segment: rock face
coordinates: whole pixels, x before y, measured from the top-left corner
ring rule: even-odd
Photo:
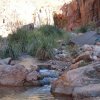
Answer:
[[[64,4],[61,9],[62,11],[62,15],[65,16],[64,19],[66,16],[67,21],[67,25],[64,27],[66,27],[71,30],[76,27],[81,26],[79,25],[84,25],[92,22],[96,22],[97,24],[98,25],[99,25],[100,13],[99,14],[100,8],[100,0],[73,0],[72,2],[68,4]]]
[[[75,100],[99,100],[100,98],[100,70],[99,72],[100,66],[100,62],[98,63],[94,63],[84,67],[75,69],[64,73],[61,77],[52,84],[52,88],[51,89],[52,93],[65,94],[67,96],[73,97],[74,99]],[[97,98],[95,97],[99,97],[99,99],[96,99]],[[96,98],[94,99],[92,98]]]

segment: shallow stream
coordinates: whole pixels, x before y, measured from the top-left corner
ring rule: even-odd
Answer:
[[[41,74],[42,78],[39,80],[42,85],[43,86],[37,87],[11,87],[13,88],[9,87],[0,87],[0,100],[67,100],[61,97],[63,96],[58,97],[60,98],[55,98],[50,92],[50,87],[51,89],[50,83],[59,77],[59,73],[57,71],[53,70],[51,70],[43,68],[44,69],[40,68],[42,69],[39,69],[39,73]]]
[[[67,99],[60,97],[58,98],[57,96],[57,98],[53,96],[50,92],[50,85],[46,85],[42,87],[15,87],[11,88],[7,87],[0,87],[0,100],[67,100]]]

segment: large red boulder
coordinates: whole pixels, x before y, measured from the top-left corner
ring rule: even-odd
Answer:
[[[99,97],[99,99],[92,99],[95,100],[99,100],[100,98],[100,69],[99,71],[100,67],[100,62],[98,63],[94,63],[84,67],[79,68],[72,70],[69,71],[64,73],[60,78],[59,76],[59,79],[54,82],[53,83],[51,89],[52,93],[57,94],[63,94],[69,97],[70,96],[71,96],[76,100],[92,100],[91,98]],[[86,99],[87,98],[89,99]]]

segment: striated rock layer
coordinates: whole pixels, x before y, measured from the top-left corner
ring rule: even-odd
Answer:
[[[73,0],[72,2],[68,4],[64,4],[61,9],[62,13],[62,14],[64,17],[65,18],[66,16],[67,24],[68,25],[63,26],[66,28],[71,30],[72,29],[81,25],[84,25],[92,22],[96,22],[97,24],[98,25],[99,25],[100,15],[99,10],[100,12],[100,0]],[[57,25],[57,22],[56,23]]]

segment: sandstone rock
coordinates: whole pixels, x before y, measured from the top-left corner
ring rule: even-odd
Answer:
[[[37,62],[38,64],[37,60],[28,55],[27,55],[20,57],[18,61],[14,61],[11,63],[15,64],[14,63],[16,64],[17,63],[24,66],[29,72],[34,71],[36,71],[38,69]]]
[[[13,58],[8,57],[10,58],[1,59],[0,61],[0,65],[2,65],[6,64],[6,65],[10,64],[10,63],[12,59]]]
[[[77,87],[74,89],[74,91],[73,91],[73,96],[79,100],[82,98],[88,98],[88,99],[92,97],[99,97],[100,96],[100,84],[90,84],[91,85],[83,86],[83,87]],[[91,99],[90,99],[91,100]]]
[[[89,98],[83,98],[79,99],[75,98],[74,100],[100,100],[100,97],[91,97]]]
[[[59,93],[63,94],[66,94],[71,95],[73,88],[74,87],[69,86],[70,84],[70,82],[69,82],[67,77],[65,73],[60,77],[58,78],[59,79],[54,82],[53,83],[52,88],[51,86],[51,91],[54,93],[56,93],[61,94]],[[67,87],[68,84],[69,87]]]
[[[25,81],[23,85],[24,86],[37,86],[35,87],[40,86],[41,86],[40,82],[37,80],[38,81],[33,81],[27,82]]]
[[[59,79],[55,81],[52,85],[51,91],[54,93],[66,94],[64,95],[68,96],[71,95],[75,98],[78,98],[74,100],[85,100],[85,98],[88,98],[87,100],[93,100],[91,99],[89,99],[89,98],[100,97],[100,72],[96,69],[100,67],[100,62],[98,63],[94,63],[84,67],[75,69],[64,73],[60,78],[59,76]],[[96,99],[92,99],[94,100],[96,100]]]
[[[71,65],[70,68],[71,69],[75,69],[79,67],[82,61],[80,61],[76,63]]]
[[[13,60],[10,62],[10,66],[11,64],[12,66],[17,64],[21,62],[18,60]]]
[[[40,74],[36,71],[31,71],[33,72],[29,72],[26,76],[25,83],[24,81],[24,86],[41,86],[41,85],[38,79],[40,78]]]
[[[26,77],[26,79],[29,83],[31,81],[32,82],[33,81],[37,81],[40,76],[40,74],[38,72],[34,71],[29,73],[28,73]]]
[[[24,82],[27,72],[27,68],[26,70],[25,67],[21,65],[9,66],[11,65],[0,65],[0,85],[9,86],[22,86]]]
[[[64,19],[66,16],[67,22],[67,26],[65,23],[65,26],[63,28],[66,27],[66,29],[68,29],[72,31],[74,29],[78,27],[80,27],[80,25],[87,25],[85,24],[91,23],[92,25],[92,26],[95,24],[90,22],[93,22],[98,23],[100,18],[100,12],[99,14],[100,6],[100,1],[98,0],[72,0],[72,2],[68,4],[64,4],[61,8],[62,12],[62,16],[65,16],[61,19]],[[61,22],[60,25],[61,23],[60,27],[62,28],[62,24]],[[59,20],[58,18],[58,24],[59,22],[60,18]],[[56,18],[55,20],[57,20]],[[59,28],[59,24],[58,25]],[[59,17],[59,14],[58,15]]]
[[[57,70],[61,71],[67,69],[68,69],[68,68],[70,64],[69,62],[61,61],[55,60],[51,60],[46,63],[51,64],[51,66],[53,70]]]

